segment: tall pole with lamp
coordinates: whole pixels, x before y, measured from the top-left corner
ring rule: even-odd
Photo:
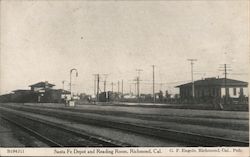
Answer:
[[[77,69],[74,68],[70,70],[70,88],[71,100],[72,98],[72,72],[75,71],[76,73],[76,77],[78,77],[78,73]]]

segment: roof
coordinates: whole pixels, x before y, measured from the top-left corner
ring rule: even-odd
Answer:
[[[46,87],[44,86],[52,87],[56,85],[52,84],[51,84],[46,81],[44,82],[40,82],[29,86],[32,87]]]
[[[71,94],[70,91],[65,90],[61,89],[58,89],[58,91],[59,91],[63,94]]]
[[[225,79],[223,78],[205,78],[205,79],[194,81],[194,85],[197,86],[224,86],[225,84]],[[226,79],[227,85],[227,86],[232,87],[247,87],[248,85],[248,83],[247,82],[231,79]],[[192,82],[191,82],[189,83],[188,83],[177,86],[175,87],[187,87],[192,86]]]
[[[51,91],[52,92],[57,92],[61,94],[70,94],[70,91],[65,90],[61,89],[48,89],[47,92]]]
[[[16,93],[17,92],[30,92],[30,90],[19,89],[17,90],[11,91]]]

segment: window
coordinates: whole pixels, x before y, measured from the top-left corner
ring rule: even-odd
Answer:
[[[243,96],[243,88],[240,88],[240,95]]]
[[[233,94],[234,96],[237,95],[236,90],[236,88],[233,88]]]

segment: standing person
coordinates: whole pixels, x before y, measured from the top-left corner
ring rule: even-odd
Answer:
[[[223,110],[224,109],[221,99],[219,99],[219,104],[220,110]]]
[[[213,104],[213,108],[216,109],[223,110],[224,107],[223,106],[221,102],[221,101],[220,97],[214,97],[212,102]]]

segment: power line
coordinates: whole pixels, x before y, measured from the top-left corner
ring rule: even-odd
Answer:
[[[184,80],[186,81],[182,81],[168,82],[164,82],[166,83],[160,82],[155,82],[155,86],[156,84],[160,85],[158,84],[167,85],[174,84],[187,83],[191,81],[192,80]],[[151,85],[153,84],[149,82],[145,82],[141,81],[140,84],[147,84]],[[133,79],[133,81],[134,81],[134,80]]]

